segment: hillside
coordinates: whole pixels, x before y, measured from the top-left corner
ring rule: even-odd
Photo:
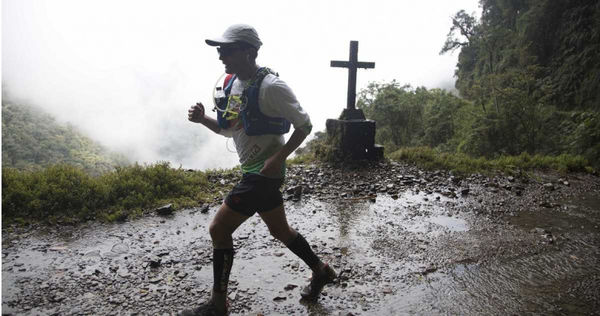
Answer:
[[[62,126],[51,116],[38,108],[19,102],[3,99],[2,104],[2,167],[9,167],[21,170],[38,170],[53,164],[68,164],[83,168],[86,172],[96,175],[111,170],[117,165],[124,165],[128,162],[124,157],[110,152],[99,144],[84,135],[74,127],[70,125]]]

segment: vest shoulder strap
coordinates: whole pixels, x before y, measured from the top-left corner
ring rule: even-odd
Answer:
[[[227,96],[230,93],[233,83],[237,77],[233,74],[228,74],[224,80],[223,87],[224,87],[223,89]]]
[[[255,83],[256,87],[260,87],[264,79],[268,74],[272,74],[278,77],[279,77],[279,74],[271,69],[267,67],[263,67],[258,70],[256,75],[255,78]]]

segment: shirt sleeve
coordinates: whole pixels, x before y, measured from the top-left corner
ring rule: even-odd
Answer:
[[[301,128],[308,131],[310,134],[310,127],[312,127],[309,115],[304,111],[290,87],[282,80],[276,76],[269,74],[263,80],[259,93],[259,104],[261,112],[267,116],[276,117],[282,117],[291,122],[295,129]]]

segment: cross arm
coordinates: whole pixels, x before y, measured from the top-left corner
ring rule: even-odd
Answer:
[[[363,69],[375,68],[375,63],[373,62],[358,62],[356,65],[357,68],[365,68]]]
[[[332,67],[349,68],[353,68],[353,67],[366,69],[375,68],[375,63],[373,62],[357,62],[356,64],[346,61],[331,61],[330,66]]]
[[[331,61],[330,67],[334,67],[349,68],[351,64],[347,61]]]

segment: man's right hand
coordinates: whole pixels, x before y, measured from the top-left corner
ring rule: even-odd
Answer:
[[[199,123],[203,123],[205,120],[205,109],[202,103],[198,102],[188,110],[188,120],[192,122]]]

